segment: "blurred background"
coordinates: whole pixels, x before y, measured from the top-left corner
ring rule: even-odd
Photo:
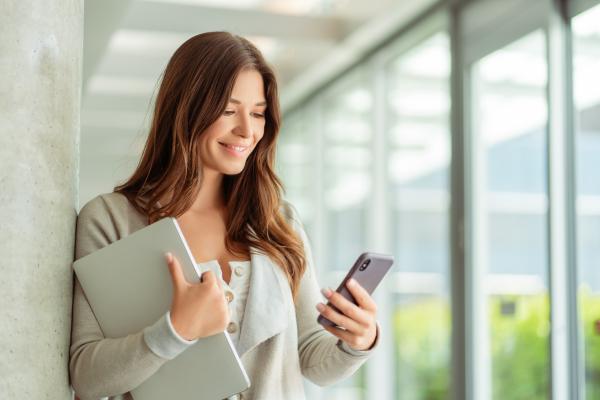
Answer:
[[[600,399],[600,0],[361,1],[357,0],[87,0],[85,6],[79,207],[98,194],[108,192],[133,171],[144,143],[161,74],[172,52],[189,37],[202,31],[225,30],[247,37],[260,48],[278,74],[284,117],[279,143],[277,169],[285,184],[287,199],[297,206],[311,240],[322,286],[336,286],[357,256],[365,250],[393,253],[397,262],[376,293],[383,336],[379,351],[354,377],[324,390],[307,382],[308,399],[391,399],[414,400],[470,399],[485,400]]]

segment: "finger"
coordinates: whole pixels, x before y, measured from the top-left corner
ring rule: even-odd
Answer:
[[[176,290],[185,285],[185,279],[180,265],[176,257],[170,253],[166,253],[165,257],[166,257],[167,262],[173,285]]]
[[[328,305],[325,305],[320,302],[317,306],[318,311],[326,318],[330,321],[346,330],[350,331],[357,334],[362,334],[365,329],[357,323],[349,318],[338,312]]]
[[[358,347],[357,344],[356,339],[356,335],[342,329],[335,327],[327,326],[323,327],[329,332],[335,336],[348,344],[352,348]]]
[[[375,312],[377,311],[377,306],[375,302],[367,291],[354,279],[349,279],[346,286],[361,308],[368,311]]]
[[[326,298],[328,298],[329,302],[339,309],[341,313],[342,313],[349,318],[363,325],[367,325],[369,323],[370,319],[369,315],[355,304],[346,298],[338,292],[334,292],[329,289],[324,289],[323,293]]]

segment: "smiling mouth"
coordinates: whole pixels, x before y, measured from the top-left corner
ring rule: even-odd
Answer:
[[[220,145],[238,153],[242,153],[246,151],[248,148],[248,146],[237,146],[223,143],[219,142]]]

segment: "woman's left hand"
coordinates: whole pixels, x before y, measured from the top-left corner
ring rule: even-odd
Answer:
[[[325,329],[346,343],[354,350],[367,350],[371,348],[375,341],[377,333],[376,320],[377,305],[367,291],[353,279],[351,279],[347,282],[346,286],[359,305],[356,305],[338,293],[329,289],[323,289],[322,293],[341,313],[335,310],[331,307],[322,303],[318,303],[316,307],[320,314],[338,326],[336,327],[324,326]]]

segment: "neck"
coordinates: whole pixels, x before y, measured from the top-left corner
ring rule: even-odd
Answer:
[[[201,212],[225,207],[225,203],[222,192],[221,187],[223,183],[223,174],[214,170],[204,168],[202,172],[202,182],[196,199],[190,208],[190,211]]]

